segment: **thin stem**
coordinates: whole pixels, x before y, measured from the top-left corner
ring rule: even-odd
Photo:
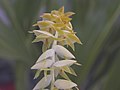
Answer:
[[[54,88],[55,77],[54,73],[54,69],[52,69],[51,73],[52,77],[51,88],[51,90],[55,89]],[[54,40],[52,47],[53,48],[56,44],[57,46],[57,40]],[[56,30],[55,37],[58,38],[58,32]],[[55,53],[52,59],[55,61]]]
[[[51,88],[51,90],[55,89],[54,88],[55,77],[54,76],[54,68],[51,72],[52,76]]]

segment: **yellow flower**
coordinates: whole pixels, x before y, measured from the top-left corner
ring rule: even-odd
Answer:
[[[39,30],[42,31],[49,33],[49,35],[47,34],[39,34],[39,36],[35,34],[37,36],[35,40],[33,42],[43,41],[44,47],[42,48],[47,48],[43,50],[43,51],[50,47],[52,43],[52,42],[56,39],[52,37],[55,37],[55,33],[57,30],[58,34],[58,38],[56,40],[59,42],[57,43],[64,46],[65,45],[69,45],[74,51],[74,43],[76,42],[80,44],[82,44],[78,37],[76,36],[74,30],[73,32],[73,28],[72,25],[70,21],[73,19],[69,17],[71,16],[76,13],[71,12],[68,12],[64,13],[64,7],[61,8],[58,10],[54,10],[50,12],[52,13],[44,13],[41,17],[44,19],[41,21],[39,21],[35,24],[32,26],[37,26],[41,29]],[[37,32],[32,32],[35,33]],[[51,33],[51,37],[50,35]]]
[[[41,16],[44,20],[45,19],[56,22],[56,23],[60,23],[60,22],[65,24],[70,22],[72,19],[69,17],[71,16],[76,13],[71,12],[68,12],[64,13],[64,7],[63,7],[58,10],[54,10],[50,12],[52,13],[45,13]]]
[[[63,39],[64,40],[58,41],[58,43],[63,46],[65,45],[69,45],[74,51],[74,43],[76,43],[76,42],[80,44],[82,44],[78,37],[75,35],[75,32],[69,32],[65,30],[63,30],[63,33],[58,37]]]
[[[55,26],[61,26],[62,29],[72,30],[72,24],[69,22],[73,19],[69,17],[71,16],[76,13],[71,12],[68,12],[64,13],[64,7],[61,8],[58,10],[54,10],[50,12],[52,13],[44,13],[41,17],[45,20],[47,20],[55,22]]]

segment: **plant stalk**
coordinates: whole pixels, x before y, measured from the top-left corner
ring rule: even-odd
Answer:
[[[52,78],[51,86],[51,90],[55,89],[54,88],[55,77],[54,72],[54,67],[51,72]],[[56,44],[57,46],[57,40],[54,40],[52,47],[53,48]],[[58,32],[56,30],[55,37],[58,38]],[[52,59],[54,60],[55,63],[55,53]]]

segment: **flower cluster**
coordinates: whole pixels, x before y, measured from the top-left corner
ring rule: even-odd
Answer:
[[[64,13],[64,7],[63,7],[58,10],[54,10],[50,12],[52,13],[45,13],[41,16],[43,20],[41,21],[39,21],[35,24],[32,26],[37,26],[41,29],[39,30],[35,30],[31,31],[36,35],[36,37],[33,41],[33,42],[37,42],[42,41],[43,43],[42,49],[43,53],[38,59],[35,64],[35,65],[32,66],[31,69],[37,69],[37,71],[35,77],[36,78],[38,78],[41,72],[44,72],[44,76],[38,83],[34,88],[33,90],[60,90],[58,89],[67,90],[74,90],[71,88],[76,87],[74,88],[78,89],[76,84],[70,80],[66,73],[68,73],[76,76],[76,74],[72,68],[70,66],[74,64],[79,65],[75,59],[74,55],[65,48],[64,45],[70,46],[74,51],[74,43],[76,42],[80,44],[82,44],[78,37],[74,34],[76,34],[73,30],[73,29],[72,25],[70,21],[73,20],[69,17],[71,16],[75,13],[71,12]],[[59,76],[59,80],[58,78]]]

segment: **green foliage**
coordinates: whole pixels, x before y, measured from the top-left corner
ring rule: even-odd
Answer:
[[[18,73],[18,69],[19,70],[21,70],[18,75],[21,78],[17,78],[17,82],[22,82],[17,85],[21,85],[20,88],[16,89],[17,90],[28,90],[24,88],[23,81],[20,81],[24,78],[22,77],[25,72],[24,70],[29,69],[31,65],[38,56],[38,53],[39,49],[33,44],[31,44],[32,38],[30,34],[28,34],[28,30],[32,30],[32,26],[33,22],[35,22],[38,17],[38,13],[44,10],[47,11],[51,11],[52,9],[56,9],[64,5],[66,10],[74,11],[76,13],[73,18],[73,22],[74,28],[77,33],[78,36],[80,37],[83,44],[82,46],[77,46],[75,54],[80,61],[78,61],[84,65],[80,68],[76,67],[74,67],[77,72],[78,77],[80,77],[80,79],[75,79],[77,83],[81,85],[81,90],[119,90],[119,83],[120,79],[119,78],[120,74],[119,69],[119,65],[120,61],[119,60],[120,40],[120,35],[119,37],[120,29],[120,24],[119,26],[120,20],[119,21],[120,11],[120,0],[60,0],[8,0],[0,0],[0,6],[4,11],[10,23],[10,25],[6,25],[0,18],[0,56],[4,58],[12,59],[21,65],[16,65],[16,72]],[[22,71],[21,67],[23,68]]]

